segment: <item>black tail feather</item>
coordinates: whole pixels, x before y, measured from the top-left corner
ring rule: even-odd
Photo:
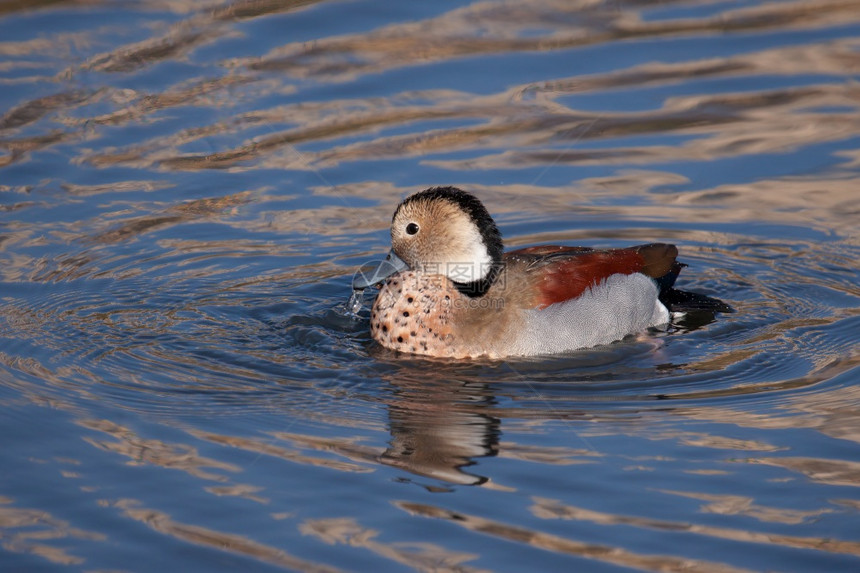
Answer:
[[[655,280],[659,288],[661,300],[664,293],[672,289],[682,269],[689,265],[675,261],[672,265],[668,273]]]
[[[675,289],[670,287],[661,291],[659,298],[662,303],[672,312],[685,312],[702,311],[714,313],[718,312],[723,313],[731,313],[735,311],[732,307],[720,300],[706,295]]]
[[[720,300],[706,295],[680,290],[673,288],[675,282],[682,268],[688,265],[676,261],[668,273],[656,280],[658,286],[660,290],[659,299],[671,312],[692,312],[696,311],[730,313],[735,312],[732,307]]]

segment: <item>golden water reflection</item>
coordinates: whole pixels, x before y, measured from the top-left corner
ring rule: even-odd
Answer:
[[[226,463],[199,455],[195,448],[182,444],[169,444],[162,441],[142,438],[129,429],[108,420],[82,420],[78,423],[83,427],[105,433],[112,437],[114,441],[101,440],[87,437],[85,441],[99,449],[116,453],[127,458],[130,465],[150,464],[186,472],[193,476],[204,480],[224,482],[228,479],[225,475],[209,470],[217,470],[236,473],[242,469],[234,464]]]
[[[357,74],[378,73],[392,68],[474,55],[513,52],[542,52],[603,43],[621,39],[653,38],[685,34],[721,33],[818,28],[835,24],[846,24],[859,19],[857,3],[840,0],[777,2],[721,11],[715,15],[698,18],[677,18],[646,21],[643,16],[647,10],[662,3],[653,1],[626,3],[621,7],[583,0],[571,1],[548,0],[524,4],[519,2],[476,3],[426,20],[389,25],[366,34],[335,37],[316,42],[310,47],[296,43],[277,48],[261,58],[239,61],[258,69],[276,70],[299,76],[324,77],[329,76],[343,81]],[[540,35],[528,34],[536,29],[544,32]]]
[[[701,512],[725,515],[738,515],[747,516],[765,522],[791,524],[801,524],[822,515],[833,512],[833,509],[821,509],[804,511],[792,509],[769,507],[756,504],[751,497],[726,494],[713,494],[664,490],[663,493],[671,494],[709,502],[700,508]]]
[[[534,530],[466,513],[448,510],[438,506],[408,502],[396,502],[397,506],[412,515],[442,519],[467,530],[481,533],[495,538],[528,546],[534,548],[648,571],[738,572],[751,570],[734,567],[716,562],[663,555],[652,555],[637,553],[614,546],[576,541],[562,536]]]
[[[213,549],[219,552],[225,552],[240,555],[293,570],[317,573],[334,573],[342,570],[338,568],[300,559],[282,549],[263,544],[241,535],[226,533],[202,526],[178,522],[165,512],[143,507],[137,500],[128,499],[103,504],[117,508],[127,517],[135,521],[142,523],[157,532],[188,543]]]
[[[604,513],[565,505],[555,500],[535,498],[532,512],[538,517],[546,519],[556,519],[585,521],[600,525],[631,525],[637,527],[651,529],[661,529],[677,532],[685,532],[729,540],[761,544],[774,544],[788,547],[805,548],[837,553],[860,555],[860,542],[835,540],[828,538],[805,538],[774,534],[707,526],[698,524],[685,524],[652,519]],[[771,508],[759,508],[758,512],[775,518],[766,521],[780,521],[779,516],[786,516],[786,510]],[[736,514],[733,504],[727,506],[712,504],[708,510],[723,514]],[[797,512],[788,511],[788,515],[798,516]],[[693,497],[697,494],[681,494]],[[821,515],[821,511],[810,515]]]
[[[187,78],[154,94],[107,87],[96,90],[70,89],[24,102],[0,117],[2,163],[24,162],[31,152],[74,139],[86,142],[73,161],[102,168],[113,166],[191,170],[269,168],[295,170],[321,169],[348,162],[413,157],[447,170],[491,170],[564,165],[640,165],[779,154],[852,137],[858,130],[858,89],[848,80],[860,67],[857,40],[840,39],[675,63],[650,62],[597,74],[546,79],[487,95],[441,89],[403,92],[386,97],[271,104],[249,111],[231,111],[232,100],[257,101],[297,89],[262,72],[274,69],[298,77],[344,81],[342,74],[368,73],[467,55],[536,51],[547,52],[621,39],[692,33],[785,29],[809,30],[860,21],[860,3],[831,0],[823,2],[781,2],[724,11],[698,19],[644,20],[642,16],[653,3],[615,10],[585,2],[530,2],[527,10],[514,2],[474,5],[419,22],[396,24],[361,34],[322,39],[312,44],[290,42],[262,57],[229,60],[230,73],[217,77]],[[655,198],[653,213],[684,206],[684,221],[747,220],[750,216],[803,223],[809,218],[853,236],[857,175],[837,171],[821,178],[779,178]],[[90,58],[82,68],[119,73],[176,58],[229,33],[233,22],[306,7],[314,2],[282,4],[261,1],[226,4],[190,4],[183,9],[190,15],[162,36]],[[709,78],[774,76],[824,75],[827,79],[810,86],[746,91],[672,96],[645,111],[580,110],[575,97],[637,86],[653,88]],[[226,110],[217,122],[169,132],[122,147],[100,145],[101,127],[160,121],[163,112],[189,106]],[[44,41],[31,44],[0,42],[0,51],[21,59],[57,49]],[[648,135],[684,135],[681,143],[628,145],[624,138]],[[56,129],[15,137],[25,127],[51,118],[58,117]],[[222,148],[203,154],[186,150],[197,141]],[[468,160],[433,157],[454,150],[469,152]],[[243,142],[233,146],[212,143],[223,135]],[[589,148],[589,141],[618,140],[616,145]],[[427,123],[442,120],[461,125],[427,128]],[[409,128],[404,134],[388,135],[387,127]],[[546,32],[536,39],[527,37],[536,26]],[[93,115],[89,109],[106,107],[113,109]],[[343,70],[331,62],[344,56]],[[483,22],[478,35],[475,20]]]
[[[275,457],[295,463],[326,468],[344,472],[369,472],[373,470],[360,464],[334,460],[320,456],[310,456],[297,449],[284,448],[267,440],[236,437],[193,431],[192,435],[199,438],[248,451]],[[311,443],[317,444],[317,449],[325,451],[332,451],[345,457],[365,462],[373,460],[375,456],[372,450],[353,444],[351,439],[340,440],[329,438],[321,438],[310,436],[289,435],[284,433],[275,433],[274,437],[283,441],[292,441],[296,445],[307,445]]]
[[[419,571],[462,571],[466,573],[476,573],[487,570],[474,568],[463,564],[478,557],[474,554],[449,550],[434,543],[426,542],[407,543],[401,542],[387,543],[376,539],[381,532],[362,526],[353,518],[332,518],[326,519],[309,520],[301,524],[300,529],[304,534],[313,536],[330,545],[340,544],[366,549],[394,563],[398,563]]]
[[[107,537],[101,533],[80,529],[72,526],[67,522],[52,516],[49,511],[11,506],[12,499],[0,496],[0,540],[5,551],[35,555],[57,565],[79,565],[85,563],[85,557],[70,553],[60,547],[46,543],[53,540],[76,539],[98,541],[104,541]]]
[[[202,512],[181,518],[122,485],[87,473],[96,463],[48,468],[83,493],[123,492],[98,506],[168,539],[292,570],[333,571],[338,569],[217,525],[206,510],[231,502],[280,530],[340,551],[357,548],[374,558],[419,570],[481,570],[471,566],[500,544],[652,571],[737,571],[731,564],[630,549],[621,529],[740,544],[738,553],[775,548],[857,557],[860,547],[847,529],[827,537],[828,522],[860,511],[850,492],[860,484],[860,462],[795,446],[788,433],[860,444],[860,390],[844,379],[857,369],[857,274],[860,102],[860,39],[816,37],[817,31],[860,24],[860,2],[843,0],[763,2],[745,8],[717,4],[707,17],[652,18],[650,10],[695,6],[693,2],[484,1],[428,18],[302,42],[276,36],[257,57],[233,56],[229,42],[242,40],[248,20],[312,8],[318,1],[150,2],[143,9],[176,17],[146,19],[148,37],[130,42],[121,26],[0,43],[0,87],[38,86],[0,114],[0,169],[36,175],[0,181],[3,214],[0,313],[2,402],[11,412],[23,402],[76,416],[71,432],[95,458],[132,471],[164,472],[204,497]],[[706,261],[683,279],[736,295],[741,313],[688,342],[692,358],[657,360],[668,348],[656,337],[642,356],[605,360],[606,393],[581,394],[592,373],[581,362],[463,367],[374,354],[360,337],[326,315],[336,303],[318,292],[346,285],[355,258],[380,256],[394,205],[416,187],[398,172],[413,169],[476,191],[511,232],[509,247],[544,242],[676,240],[692,262]],[[7,492],[0,500],[0,541],[6,551],[40,557],[56,565],[89,565],[83,542],[116,542],[115,532],[71,521]],[[674,38],[783,33],[806,33],[802,43],[669,61],[639,61],[593,73],[579,74],[576,48]],[[376,76],[382,84],[402,70],[422,74],[430,65],[504,56],[571,58],[550,77],[474,85],[392,86],[371,98],[355,94],[348,83]],[[394,505],[388,528],[356,506],[328,506],[324,495],[314,516],[283,502],[283,493],[255,464],[281,469],[282,490],[307,474],[379,509]],[[631,476],[629,495],[682,507],[671,517],[613,511],[570,486],[589,470]],[[752,160],[763,169],[694,185],[692,171]],[[758,482],[802,484],[810,499],[762,500]],[[310,341],[302,346],[284,335],[283,314],[306,323]],[[261,417],[223,429],[201,419],[240,411]],[[419,522],[432,517],[457,533],[428,541]],[[808,151],[821,157],[800,169],[766,167]],[[171,428],[173,440],[147,437],[135,417]],[[600,98],[637,89],[636,105],[618,109]],[[495,517],[494,503],[512,513],[526,499],[524,523]],[[765,222],[811,232],[767,234]],[[36,6],[19,2],[0,5],[0,16]],[[596,543],[558,523],[591,527]],[[552,184],[543,177],[572,167],[570,177]],[[194,224],[208,225],[206,236],[183,232]],[[66,2],[61,9],[89,8],[99,3]],[[264,269],[248,261],[281,256]],[[463,533],[481,538],[464,551]],[[151,369],[170,381],[146,379]]]
[[[223,435],[188,428],[189,439],[263,455],[297,465],[352,474],[374,472],[379,464],[455,485],[478,485],[515,501],[521,489],[487,479],[481,460],[490,455],[540,468],[620,462],[617,455],[599,450],[599,436],[625,435],[660,441],[673,440],[685,448],[721,449],[736,455],[715,467],[729,468],[740,463],[774,466],[830,486],[860,486],[860,465],[852,461],[777,455],[785,450],[764,442],[732,439],[700,432],[661,431],[645,419],[624,420],[616,411],[591,412],[589,425],[600,431],[580,431],[585,448],[551,447],[527,443],[548,424],[571,418],[557,401],[543,413],[518,420],[514,410],[498,409],[495,386],[456,382],[451,383],[403,376],[390,379],[392,393],[388,404],[390,443],[384,450],[349,437],[334,438],[281,430],[262,438]],[[739,571],[728,564],[671,555],[639,553],[618,545],[580,541],[574,536],[549,532],[426,503],[398,500],[395,505],[411,515],[436,518],[481,535],[541,550],[645,570]],[[270,505],[273,492],[253,483],[234,483],[232,477],[250,469],[221,459],[224,449],[202,457],[193,445],[145,438],[112,421],[82,418],[79,426],[109,435],[114,441],[85,437],[85,441],[96,449],[125,458],[130,465],[149,465],[184,472],[211,495],[240,497],[257,504]],[[710,525],[693,520],[685,522],[597,510],[534,495],[530,512],[539,519],[582,522],[604,527],[623,526],[737,542],[860,556],[860,542],[772,532],[751,525],[747,528]],[[273,512],[271,519],[329,544],[364,548],[376,556],[425,571],[439,566],[472,570],[468,564],[477,554],[453,550],[440,543],[382,541],[383,532],[363,526],[358,516],[295,520],[292,513]],[[119,509],[122,515],[175,539],[293,569],[331,572],[337,568],[300,559],[278,547],[201,525],[179,522],[163,511],[148,508],[138,500],[101,501],[102,506]],[[803,525],[839,511],[838,504],[849,508],[856,502],[836,499],[817,510],[763,505],[750,496],[696,490],[697,478],[708,489],[710,476],[727,475],[727,471],[698,469],[693,461],[682,470],[693,478],[688,489],[653,489],[646,495],[664,495],[703,501],[699,513],[747,518],[761,524]],[[7,529],[36,526],[48,527],[50,532],[7,534],[7,550],[38,555],[57,563],[83,563],[82,558],[36,540],[72,538],[102,541],[107,535],[77,528],[43,511],[0,507],[0,520]],[[795,404],[788,401],[784,413],[751,415],[712,408],[665,410],[664,414],[733,425],[738,424],[773,429],[826,427],[820,415],[797,415]],[[668,457],[629,458],[625,471],[653,470],[679,462]],[[831,408],[842,390],[814,393],[806,407]],[[78,460],[66,460],[76,471],[63,473],[67,479],[81,479],[87,472]],[[427,486],[427,491],[454,491],[439,486]]]

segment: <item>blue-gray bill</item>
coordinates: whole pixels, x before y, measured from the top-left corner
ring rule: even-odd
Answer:
[[[363,269],[359,269],[353,277],[352,288],[355,290],[362,290],[380,283],[393,274],[409,269],[408,265],[391,250],[386,257],[375,269],[368,273]]]

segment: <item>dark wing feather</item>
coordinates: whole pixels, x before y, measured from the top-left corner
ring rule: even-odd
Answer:
[[[587,289],[601,282],[613,274],[629,274],[640,272],[657,280],[672,272],[678,248],[667,244],[650,244],[621,249],[597,250],[581,247],[539,246],[517,250],[506,254],[506,259],[525,264],[524,268],[538,294],[537,305],[541,308],[578,297]]]

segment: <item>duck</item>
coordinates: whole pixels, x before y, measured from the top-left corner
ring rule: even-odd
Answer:
[[[505,252],[501,233],[485,206],[475,195],[453,186],[430,187],[407,197],[396,207],[390,228],[391,248],[385,259],[370,272],[357,272],[353,278],[353,291],[360,291],[376,285],[379,289],[370,312],[370,335],[381,346],[399,352],[432,357],[464,359],[484,357],[494,359],[554,354],[616,342],[637,333],[670,324],[671,312],[693,309],[711,312],[731,312],[732,308],[718,299],[672,288],[684,264],[677,261],[678,249],[674,244],[652,243],[623,248],[603,249],[576,246],[538,245]]]

